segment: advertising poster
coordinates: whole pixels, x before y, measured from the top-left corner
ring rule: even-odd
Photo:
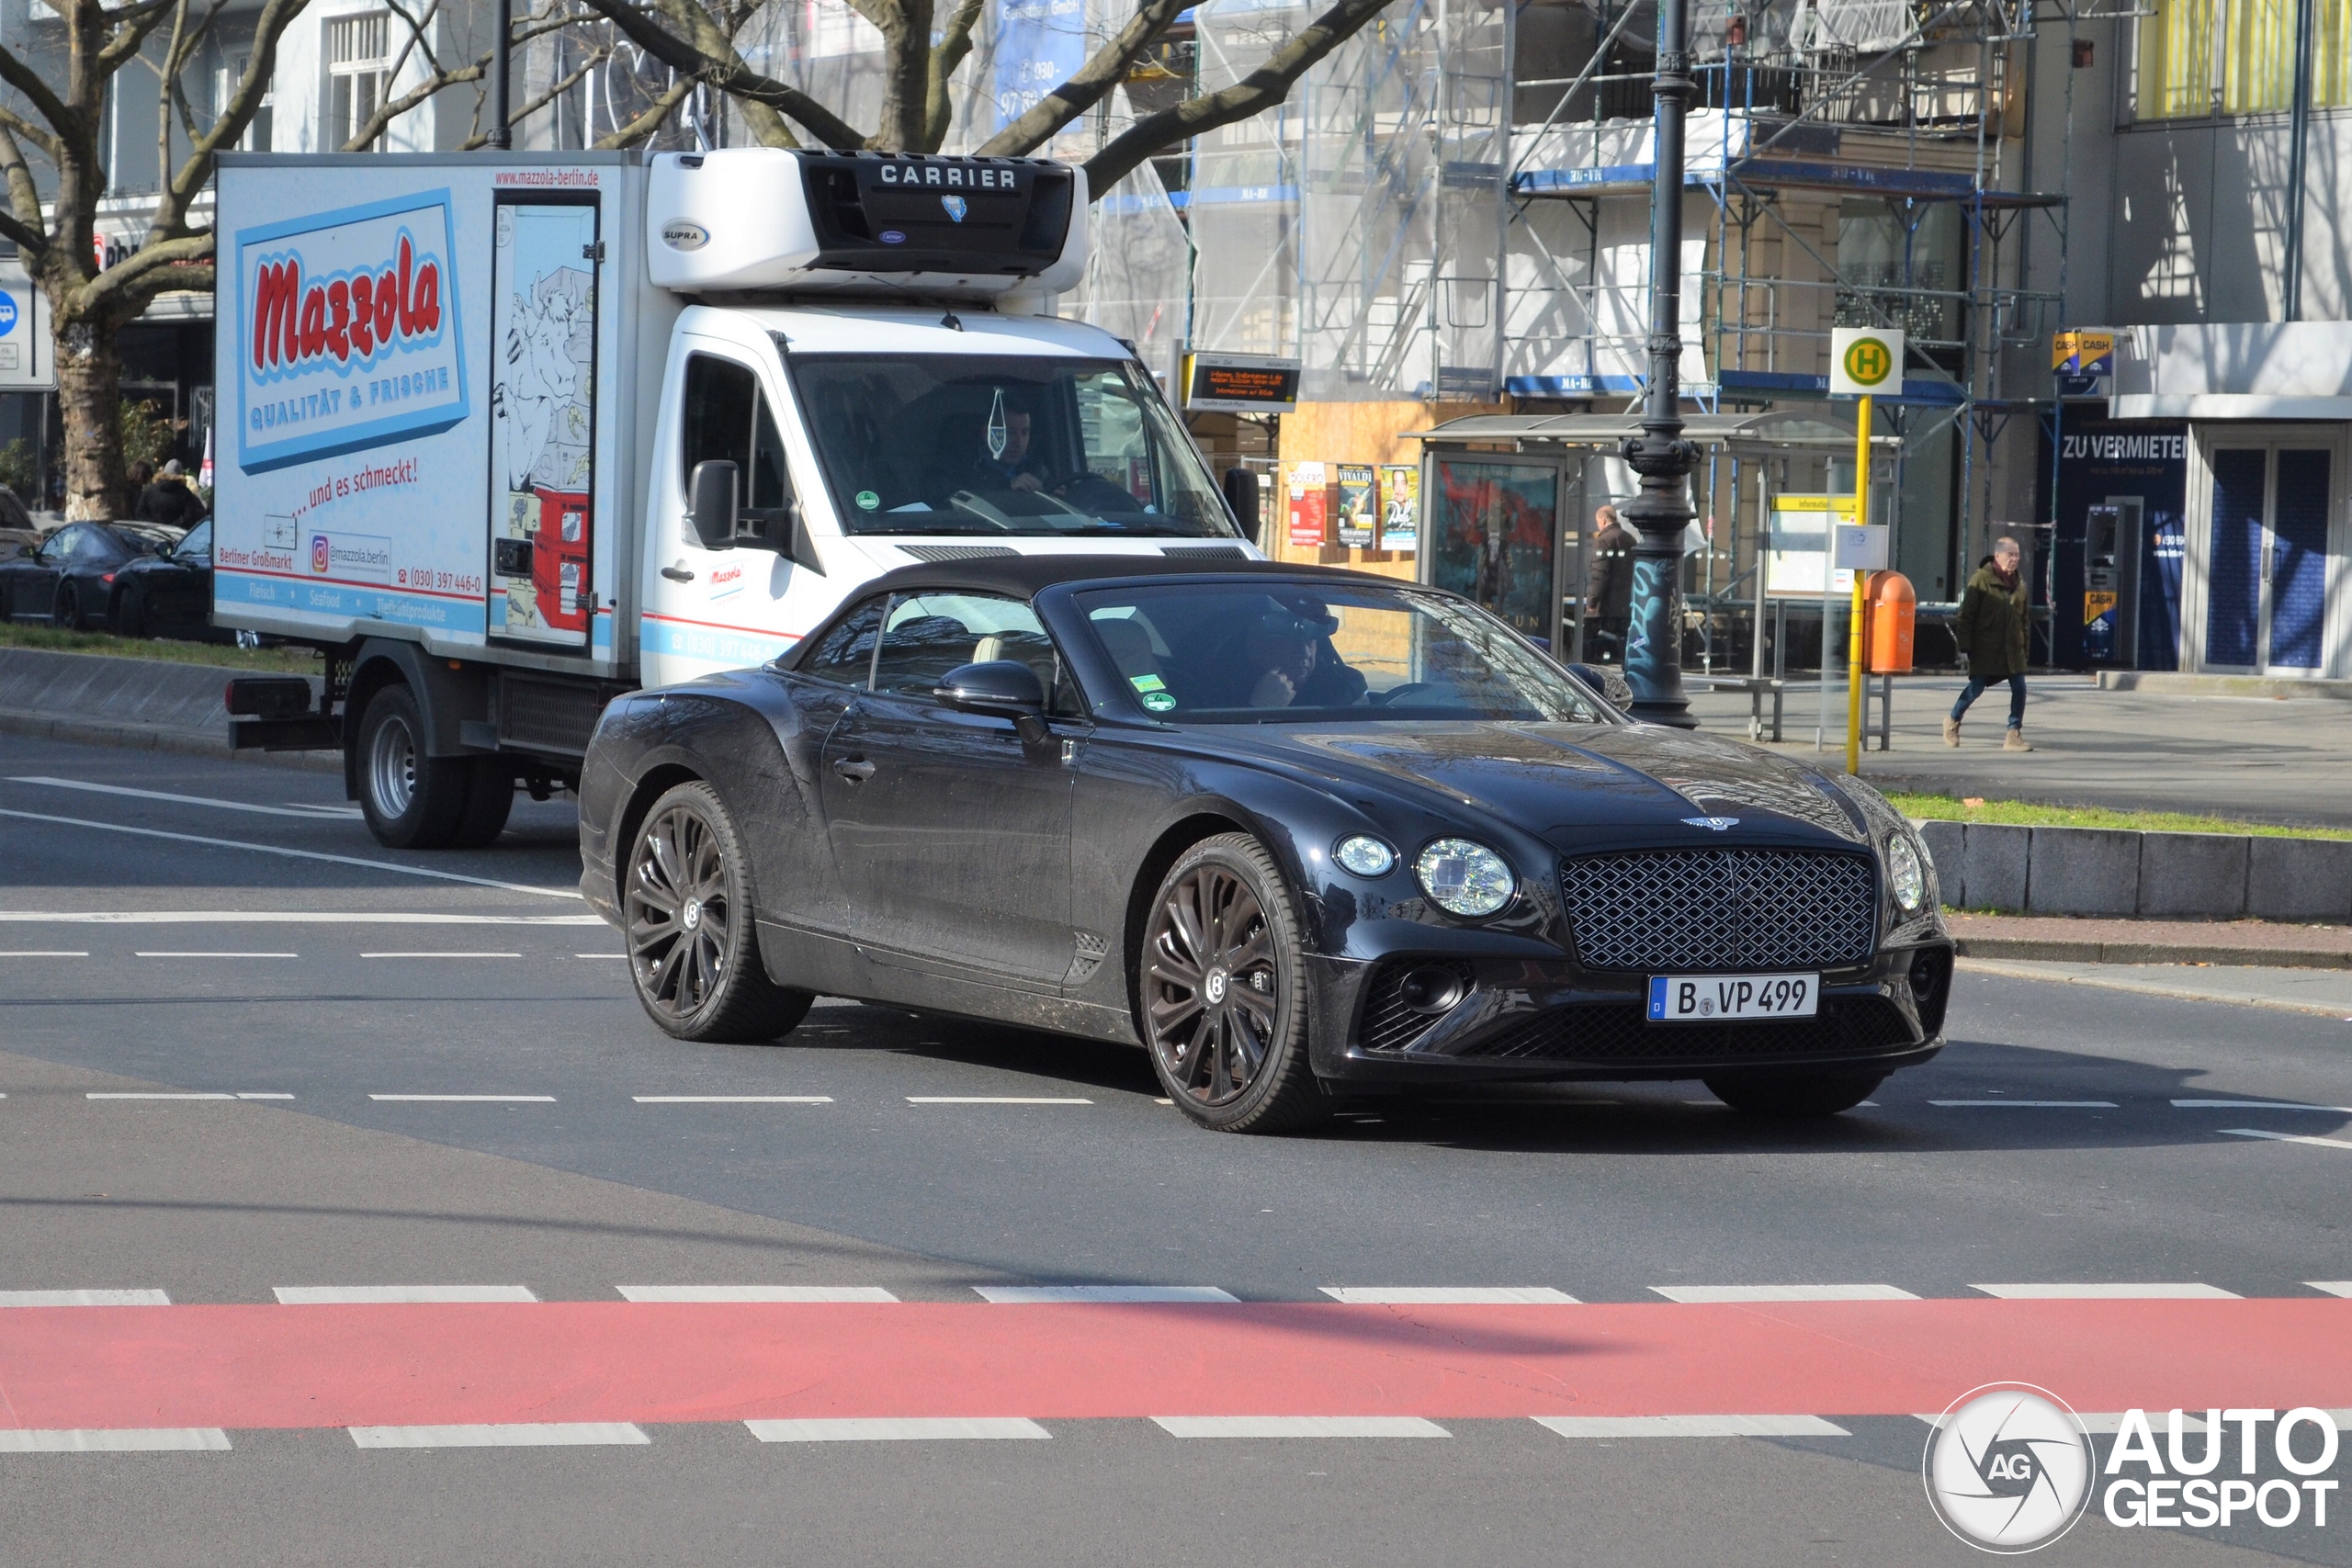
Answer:
[[[1325,464],[1317,460],[1291,465],[1288,480],[1289,542],[1296,547],[1318,547],[1329,542],[1329,500]]]
[[[1378,534],[1378,506],[1375,468],[1368,464],[1340,464],[1337,466],[1337,518],[1339,543],[1351,548],[1369,548],[1374,547]]]
[[[1379,492],[1381,525],[1379,546],[1383,550],[1410,552],[1418,548],[1419,471],[1416,465],[1384,465],[1379,471]]]

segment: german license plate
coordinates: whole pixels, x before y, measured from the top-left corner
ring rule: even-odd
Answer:
[[[1729,1021],[1814,1017],[1818,1010],[1819,979],[1815,973],[1736,976],[1653,976],[1650,981],[1647,1013],[1648,1021],[1662,1022]]]

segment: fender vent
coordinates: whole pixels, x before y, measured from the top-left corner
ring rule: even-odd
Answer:
[[[1001,546],[947,546],[902,545],[895,547],[907,555],[927,563],[939,563],[975,558],[1015,556],[1018,552],[1012,547]]]
[[[1074,933],[1074,958],[1063,982],[1066,987],[1074,987],[1081,984],[1091,977],[1108,953],[1107,940],[1092,933],[1080,931]]]

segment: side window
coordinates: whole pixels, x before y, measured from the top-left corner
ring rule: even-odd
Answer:
[[[875,671],[874,690],[926,699],[950,671],[967,663],[1015,660],[1034,669],[1050,699],[1059,698],[1068,683],[1055,646],[1029,604],[998,595],[939,592],[896,596],[891,604]],[[1077,711],[1073,689],[1067,709],[1055,701],[1056,713]]]
[[[866,686],[874,658],[876,634],[883,620],[884,598],[876,595],[829,630],[795,667],[797,673],[819,680],[861,689]]]
[[[685,380],[681,486],[689,484],[695,466],[706,460],[731,461],[738,466],[738,507],[748,509],[781,509],[790,494],[783,444],[754,370],[735,361],[698,353],[689,358]]]

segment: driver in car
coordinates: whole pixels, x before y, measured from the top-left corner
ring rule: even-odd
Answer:
[[[1033,420],[1029,410],[1007,403],[1002,410],[1001,423],[982,429],[980,451],[974,463],[969,488],[978,491],[1005,491],[1037,492],[1045,483],[1037,471],[1041,466],[1031,448]],[[993,428],[1001,428],[1003,442],[1001,452],[990,452],[990,434]]]
[[[1318,604],[1285,608],[1259,616],[1244,634],[1238,652],[1241,671],[1250,682],[1245,701],[1238,705],[1256,708],[1351,706],[1364,698],[1367,683],[1363,674],[1340,660],[1329,638],[1340,623]]]

